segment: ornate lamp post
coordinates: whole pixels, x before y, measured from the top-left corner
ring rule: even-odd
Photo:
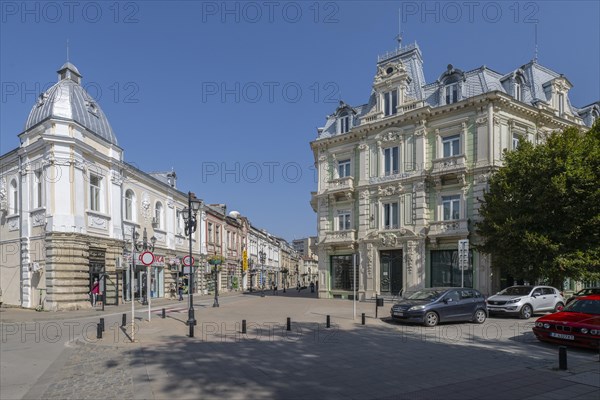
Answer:
[[[265,281],[264,283],[265,277],[265,265],[266,253],[262,250],[258,252],[260,260],[262,266],[261,283],[262,290],[261,295],[261,297],[265,297],[264,289],[265,287]]]
[[[213,270],[215,282],[215,291],[213,307],[219,307],[218,296],[218,269],[221,264],[222,264],[223,260],[222,256],[216,255],[214,256],[213,256],[208,260],[209,264],[213,266]]]
[[[189,277],[189,305],[187,326],[189,326],[189,337],[194,337],[194,326],[196,325],[195,314],[193,304],[193,300],[194,264],[192,256],[192,236],[197,227],[197,221],[196,216],[202,204],[202,200],[196,198],[195,194],[191,192],[188,192],[188,207],[183,210],[182,213],[185,225],[185,233],[188,237],[189,243],[189,258],[190,262]]]

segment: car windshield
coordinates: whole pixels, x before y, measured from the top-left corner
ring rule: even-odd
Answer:
[[[600,301],[596,300],[578,299],[571,303],[563,309],[563,311],[583,313],[590,314],[600,315]]]
[[[434,300],[438,298],[438,297],[443,293],[437,290],[433,290],[429,289],[430,290],[420,290],[416,292],[411,293],[410,292],[406,298],[410,300]]]
[[[498,293],[500,295],[519,295],[517,296],[527,295],[531,292],[532,288],[533,287],[527,286],[512,286],[514,287],[509,287],[505,289]]]
[[[600,294],[600,288],[585,288],[576,293],[575,295],[580,296],[592,294]]]

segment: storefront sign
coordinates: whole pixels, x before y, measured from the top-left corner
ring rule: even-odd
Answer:
[[[243,271],[247,271],[248,269],[248,259],[247,252],[245,249],[243,252],[243,258],[242,265]]]
[[[156,255],[153,257],[155,257],[154,261],[153,266],[162,267],[166,266],[165,265],[165,256],[163,255]]]

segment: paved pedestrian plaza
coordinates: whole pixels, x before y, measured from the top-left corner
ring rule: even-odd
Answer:
[[[149,322],[147,308],[137,305],[135,344],[130,341],[130,326],[121,329],[122,312],[129,313],[127,305],[108,308],[103,312],[93,310],[68,313],[38,313],[20,310],[2,310],[1,398],[50,399],[116,398],[155,399],[306,399],[596,399],[600,390],[600,356],[593,351],[568,349],[568,370],[558,370],[558,350],[556,346],[537,342],[530,330],[535,318],[527,321],[507,318],[491,318],[481,325],[469,323],[445,324],[432,328],[394,323],[380,318],[389,315],[389,304],[379,309],[379,318],[375,318],[375,302],[357,303],[355,320],[352,301],[315,299],[311,294],[292,291],[278,296],[253,294],[223,296],[217,309],[209,296],[196,299],[196,325],[193,339],[189,336],[187,303],[157,301]],[[96,338],[99,317],[106,318],[103,339]],[[246,320],[247,334],[242,334],[242,320]],[[361,313],[366,315],[365,326],[361,324]],[[167,318],[160,318],[163,307]],[[331,326],[325,326],[329,314]],[[287,331],[287,317],[291,323]]]

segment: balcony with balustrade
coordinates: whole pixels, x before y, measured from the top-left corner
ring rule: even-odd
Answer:
[[[465,171],[467,166],[466,163],[466,159],[465,155],[457,155],[453,156],[435,159],[433,160],[433,164],[431,172],[431,175],[437,176],[441,176],[451,174],[457,174],[461,173]]]
[[[318,244],[323,244],[331,246],[351,246],[356,240],[356,230],[346,230],[342,231],[326,231],[324,241]]]
[[[451,220],[430,222],[429,225],[428,237],[434,239],[449,237],[465,238],[469,233],[469,219],[459,219],[457,220]]]
[[[342,177],[344,178],[331,179],[328,183],[327,193],[333,195],[337,197],[350,196],[354,191],[354,181],[353,177]]]

